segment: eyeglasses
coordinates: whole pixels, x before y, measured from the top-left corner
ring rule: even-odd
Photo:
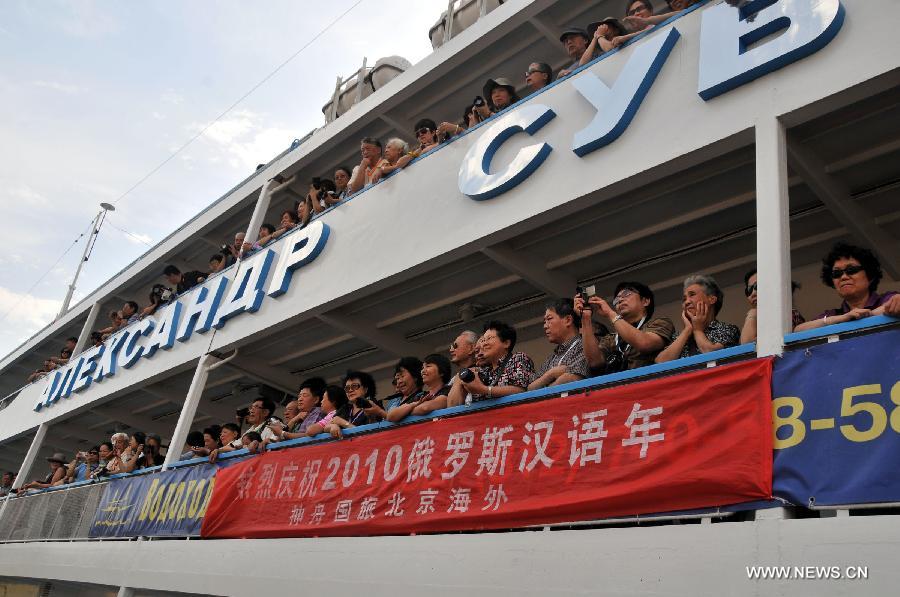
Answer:
[[[354,391],[358,390],[363,386],[359,383],[349,383],[344,386],[345,391]]]
[[[615,296],[613,302],[613,306],[616,306],[627,298],[636,293],[629,289],[623,289],[620,293]]]
[[[525,72],[525,76],[527,77],[535,73],[542,73],[546,74],[543,70],[537,69],[529,69]]]
[[[839,279],[845,274],[849,276],[852,276],[864,270],[863,266],[855,265],[850,265],[843,269],[837,268],[832,268],[831,275],[832,279]]]
[[[745,289],[745,294],[748,298],[752,293],[757,290],[758,286],[757,287],[757,283],[752,283],[754,284],[748,285]]]

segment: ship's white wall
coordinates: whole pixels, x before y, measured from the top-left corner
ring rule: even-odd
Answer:
[[[658,36],[674,25],[682,34],[629,128],[617,141],[580,159],[570,150],[573,134],[592,120],[595,111],[567,80],[530,100],[550,106],[558,115],[535,135],[555,148],[543,165],[523,183],[495,199],[478,202],[461,195],[456,185],[461,158],[484,130],[466,135],[321,218],[333,231],[324,252],[314,261],[297,272],[288,293],[276,299],[267,298],[257,313],[238,316],[212,337],[212,349],[229,348],[295,318],[307,317],[376,291],[389,278],[393,284],[447,260],[456,259],[515,234],[539,227],[544,214],[555,209],[554,216],[577,212],[581,198],[592,194],[590,201],[603,201],[605,190],[615,185],[615,194],[644,183],[641,172],[695,152],[698,160],[706,147],[725,139],[743,145],[757,120],[792,113],[818,101],[817,111],[830,108],[829,96],[887,74],[871,84],[868,94],[897,81],[896,25],[886,14],[896,15],[896,5],[890,0],[843,0],[848,14],[842,29],[830,44],[811,56],[707,102],[697,96],[700,10],[653,34]],[[205,350],[206,338],[198,338],[101,384],[95,384],[80,395],[38,414],[32,411],[44,384],[27,387],[10,407],[0,413],[0,440],[15,436],[73,410],[184,365]],[[595,65],[589,70],[611,85],[634,50],[633,46]],[[525,134],[509,140],[494,159],[496,168],[509,161],[517,149],[535,141]],[[599,230],[598,234],[615,234],[614,230]]]
[[[900,578],[895,556],[900,550],[900,516],[825,518],[566,531],[443,535],[408,537],[190,541],[167,541],[0,544],[0,575],[30,578],[46,578],[142,588],[239,596],[276,594],[385,597],[482,595],[520,597],[524,595],[629,595],[678,597],[785,595],[819,597],[823,595],[894,595]],[[817,566],[868,566],[868,580],[748,580],[745,567],[754,565]]]

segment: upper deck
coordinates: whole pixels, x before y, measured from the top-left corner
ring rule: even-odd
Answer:
[[[418,117],[450,121],[489,76],[514,76],[536,60],[566,64],[554,33],[570,22],[586,22],[621,11],[620,2],[512,1],[503,4],[382,89],[238,186],[0,363],[0,388],[12,393],[0,413],[0,466],[18,469],[24,459],[83,449],[123,427],[155,432],[180,447],[187,428],[229,420],[246,401],[245,387],[261,383],[287,394],[306,376],[338,377],[349,368],[371,371],[384,389],[397,357],[443,350],[461,329],[479,329],[485,319],[503,319],[518,327],[521,348],[539,361],[551,350],[540,329],[547,298],[572,295],[576,285],[594,284],[605,297],[621,279],[640,279],[656,291],[658,313],[678,321],[682,279],[695,271],[713,274],[727,292],[721,320],[738,323],[747,309],[741,290],[744,271],[760,265],[760,341],[719,355],[634,374],[653,376],[705,366],[706,361],[777,354],[803,337],[788,336],[789,279],[803,283],[794,305],[810,318],[837,301],[818,281],[819,260],[836,240],[873,247],[886,270],[881,290],[899,288],[900,67],[895,38],[896,5],[888,0],[843,0],[843,23],[829,41],[810,54],[709,99],[701,98],[700,70],[730,50],[702,47],[705,14],[734,9],[715,1],[699,6],[536,94],[316,218],[317,226],[298,231],[206,282],[207,297],[223,280],[223,306],[246,275],[264,291],[260,302],[206,332],[198,332],[64,398],[46,403],[46,381],[15,391],[24,376],[59,339],[93,327],[88,317],[146,292],[166,262],[199,270],[218,241],[245,227],[260,204],[270,222],[303,191],[306,181],[354,159],[361,136],[408,136]],[[500,592],[558,590],[570,585],[552,580],[581,568],[572,585],[591,591],[592,559],[572,558],[536,582],[537,561],[561,549],[604,553],[609,566],[635,570],[627,551],[615,553],[614,545],[688,552],[732,567],[776,544],[797,561],[824,536],[821,554],[847,559],[846,543],[895,542],[896,517],[764,521],[760,513],[754,526],[698,525],[675,537],[673,529],[615,529],[601,536],[590,532],[433,536],[413,546],[401,537],[360,541],[324,540],[337,551],[352,550],[364,562],[388,549],[427,569],[429,552],[485,554],[511,570],[524,568],[511,546],[527,544],[530,573],[511,577]],[[553,149],[530,174],[494,198],[476,201],[460,192],[461,170],[502,119],[545,108],[556,114],[539,128],[507,138],[491,158],[492,173],[516,163],[518,152],[541,142]],[[216,561],[194,545],[167,551],[159,541],[131,548],[149,563],[137,566],[136,586],[226,593],[277,580],[226,576],[205,587],[202,573],[178,561],[187,557],[224,574],[245,549],[229,540]],[[627,125],[613,141],[579,156],[574,139],[599,113],[582,91],[593,76],[610,86],[633,79],[652,48],[654,76],[641,85]],[[81,551],[86,559],[56,577],[114,585],[125,582],[87,560],[115,557],[108,544],[92,543]],[[329,232],[320,252],[296,269],[284,293],[270,293],[284,280],[279,264],[305,234],[314,246],[325,225]],[[671,593],[696,594],[696,582],[684,578],[684,553],[655,568]],[[29,561],[73,552],[60,545],[20,545],[11,560],[29,577],[40,573]],[[289,540],[321,569],[338,564],[318,542]],[[268,200],[259,196],[265,182],[278,174],[297,177]],[[261,548],[275,563],[288,564],[276,542]],[[185,313],[203,290],[197,288],[178,299]],[[470,558],[461,568],[476,578],[486,573]],[[730,587],[731,573],[714,576],[711,586]],[[430,584],[424,575],[410,581],[410,592]],[[597,382],[613,386],[634,380],[625,377]],[[231,357],[223,366],[207,371],[210,362]],[[621,593],[640,588],[618,580]],[[447,593],[453,589],[449,573],[442,577]],[[778,5],[807,5],[801,0],[782,0]],[[384,569],[371,571],[387,587]],[[170,584],[157,580],[174,569]]]

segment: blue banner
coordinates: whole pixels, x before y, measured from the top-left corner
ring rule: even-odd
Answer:
[[[217,466],[204,464],[171,470],[165,472],[114,480],[110,481],[100,502],[91,527],[90,537],[175,536],[199,536],[201,523],[212,495]]]
[[[773,424],[775,431],[774,494],[798,505],[835,505],[900,501],[900,466],[896,463],[900,449],[900,328],[788,352],[775,366],[773,381]]]

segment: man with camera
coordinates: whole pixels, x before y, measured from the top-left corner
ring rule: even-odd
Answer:
[[[581,318],[574,312],[572,299],[560,299],[547,307],[544,317],[544,332],[548,340],[556,346],[538,370],[536,379],[529,384],[528,389],[533,390],[553,385],[557,385],[583,379],[589,376],[588,367],[583,348],[583,342],[579,332]]]
[[[645,285],[639,282],[621,282],[616,287],[612,306],[595,293],[594,287],[579,288],[574,300],[574,309],[582,318],[581,326],[584,352],[592,374],[612,373],[652,364],[659,353],[672,342],[675,332],[673,323],[667,318],[652,319],[655,305],[653,292]],[[612,333],[598,340],[593,333],[591,318],[595,310],[610,322]]]
[[[94,472],[99,466],[99,446],[95,446],[86,451],[78,452],[75,457],[67,466],[67,470],[65,483],[69,483],[87,480],[91,478]]]

